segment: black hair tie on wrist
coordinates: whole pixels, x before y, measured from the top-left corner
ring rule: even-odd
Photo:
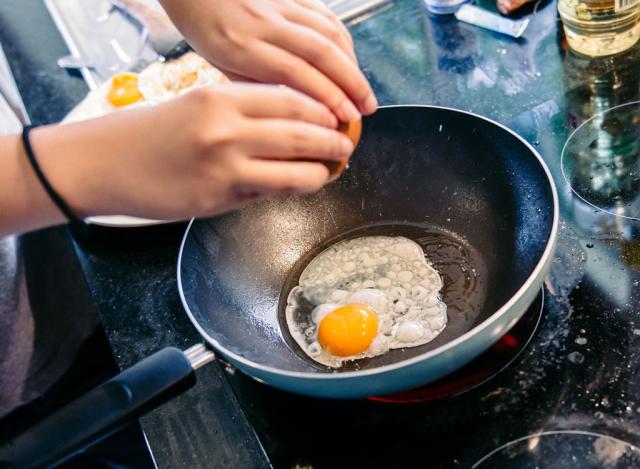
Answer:
[[[29,136],[30,132],[35,126],[28,125],[23,128],[22,135],[23,146],[34,172],[50,198],[61,212],[62,212],[71,224],[85,225],[85,222],[74,214],[70,207],[52,186],[44,174],[38,162],[32,147]]]

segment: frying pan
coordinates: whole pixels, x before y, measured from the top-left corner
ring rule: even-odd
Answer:
[[[558,200],[553,180],[543,160],[527,142],[500,124],[467,112],[432,106],[388,106],[364,121],[363,137],[351,161],[350,169],[338,180],[312,195],[275,199],[250,205],[239,211],[208,219],[191,221],[183,239],[178,262],[178,289],[186,312],[207,343],[184,352],[166,348],[129,369],[53,415],[13,442],[3,458],[19,464],[40,453],[39,463],[64,460],[72,450],[78,450],[192,385],[195,381],[193,369],[215,358],[212,352],[254,378],[281,389],[319,397],[352,398],[389,393],[424,384],[452,372],[490,347],[516,323],[540,290],[554,250],[558,221]],[[420,244],[445,281],[441,296],[448,307],[448,325],[441,335],[427,344],[356,362],[337,372],[312,362],[289,336],[284,321],[283,299],[313,256],[339,240],[367,234],[404,235]],[[71,435],[71,442],[61,441],[60,435]]]

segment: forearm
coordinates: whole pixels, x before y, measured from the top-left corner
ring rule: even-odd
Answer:
[[[159,2],[169,17],[173,25],[178,29],[180,33],[189,43],[193,47],[203,55],[207,55],[200,47],[202,42],[207,40],[205,38],[193,33],[199,31],[198,24],[202,19],[199,15],[207,14],[207,8],[202,0],[190,0],[189,4],[185,5],[183,0],[159,0]]]
[[[105,195],[109,177],[102,168],[115,159],[111,157],[111,151],[122,151],[118,144],[113,142],[107,124],[95,121],[61,126],[49,126],[33,129],[30,138],[36,158],[47,180],[78,217],[110,213],[109,197]],[[65,218],[44,189],[28,159],[19,134],[0,138],[0,235],[16,234],[66,222]]]
[[[158,219],[176,220],[197,216],[210,216],[245,204],[249,198],[315,191],[327,182],[329,173],[325,163],[343,163],[353,150],[351,141],[335,129],[337,121],[326,107],[300,93],[261,85],[223,85],[194,91],[157,106],[118,112],[96,119],[70,124],[37,128],[31,131],[31,144],[45,178],[77,217],[118,214]],[[64,218],[43,188],[28,160],[19,134],[0,140],[0,235],[23,232],[65,222]],[[319,161],[297,161],[300,156]]]
[[[0,236],[28,231],[64,222],[64,218],[57,208],[51,201],[38,180],[27,158],[19,135],[11,135],[0,138]]]

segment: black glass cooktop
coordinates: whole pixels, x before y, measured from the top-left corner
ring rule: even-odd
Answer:
[[[229,380],[275,467],[332,467],[337,461],[346,466],[372,465],[378,467],[450,467],[507,468],[518,467],[563,468],[638,467],[640,463],[640,409],[638,373],[638,352],[640,344],[640,248],[638,231],[640,212],[640,55],[637,48],[616,57],[588,59],[566,51],[561,38],[555,46],[563,61],[559,77],[566,90],[507,120],[507,124],[533,143],[549,164],[560,193],[561,221],[557,251],[545,287],[544,308],[538,327],[522,352],[501,371],[470,390],[436,398],[420,390],[389,398],[342,402],[319,400],[285,394],[235,374]],[[443,53],[460,65],[461,42],[443,40]],[[481,358],[457,374],[468,377],[483,370]],[[451,36],[439,29],[434,39]],[[539,75],[548,72],[542,65]]]
[[[551,73],[562,85],[537,88],[540,95],[551,95],[532,107],[504,121],[535,145],[550,167],[559,190],[561,217],[558,245],[545,286],[544,309],[536,330],[519,355],[473,389],[437,397],[418,390],[400,396],[354,401],[328,401],[290,395],[259,384],[237,373],[229,376],[233,388],[275,467],[324,467],[343,466],[410,467],[565,468],[640,467],[640,392],[638,354],[640,343],[640,267],[640,55],[638,48],[614,57],[590,60],[567,51],[561,35],[545,39],[561,58],[561,69],[541,62],[533,75],[544,81]],[[468,79],[462,93],[469,93],[470,77],[488,71],[474,53],[468,51],[467,30],[431,17],[424,22],[439,47],[440,77],[444,68]],[[483,372],[482,357],[457,374],[464,377]],[[480,108],[499,116],[504,110],[500,103]],[[468,98],[465,102],[473,109],[479,103]],[[546,12],[549,28],[555,13]],[[486,55],[503,54],[499,46]]]

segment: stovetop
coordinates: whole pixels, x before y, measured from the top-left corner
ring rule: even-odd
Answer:
[[[362,66],[382,104],[434,104],[474,111],[508,125],[534,145],[548,164],[559,190],[561,213],[558,247],[545,287],[544,308],[533,337],[512,363],[477,387],[451,397],[404,404],[369,400],[329,401],[288,394],[255,382],[238,372],[233,374],[214,364],[199,370],[197,387],[142,419],[142,424],[159,467],[269,467],[399,466],[403,467],[637,467],[640,443],[640,360],[640,263],[638,181],[638,107],[631,102],[640,101],[640,45],[619,56],[590,60],[567,51],[553,1],[534,2],[527,8],[532,22],[519,42],[447,18],[428,15],[421,0],[404,0],[351,28]],[[75,236],[76,250],[119,366],[127,366],[168,344],[186,348],[200,339],[184,314],[176,292],[175,265],[184,224],[140,230],[96,229],[87,236]],[[0,38],[12,41],[3,42],[27,106],[36,123],[59,119],[81,96],[79,79],[55,69],[55,59],[65,51],[61,39],[55,39],[36,0],[10,0],[0,5]],[[24,6],[39,17],[38,31],[13,26],[6,21]],[[42,31],[46,32],[47,51],[40,46]],[[494,8],[490,0],[480,0],[482,7]],[[599,113],[624,104],[608,115]]]
[[[495,376],[478,387],[451,398],[422,403],[400,404],[366,401],[334,402],[289,395],[256,383],[237,373],[229,379],[275,467],[329,467],[333,464],[407,467],[419,464],[432,467],[636,467],[640,465],[640,390],[638,356],[640,348],[640,247],[638,237],[640,162],[640,83],[640,63],[637,49],[616,57],[590,60],[567,52],[560,41],[559,52],[563,57],[561,78],[569,91],[553,97],[507,120],[507,124],[534,144],[548,163],[560,191],[561,219],[558,246],[545,287],[544,311],[537,330],[522,354]],[[463,67],[465,62],[455,51],[455,67]],[[450,45],[451,33],[435,32],[435,38],[445,36]]]
[[[522,353],[504,369],[479,386],[452,397],[404,404],[385,402],[392,399],[329,401],[293,396],[254,382],[239,373],[228,376],[237,396],[275,467],[322,467],[343,466],[412,467],[420,464],[429,467],[620,467],[640,467],[640,294],[640,250],[639,237],[640,199],[640,58],[637,47],[621,56],[590,60],[567,51],[560,35],[558,44],[549,43],[562,57],[561,79],[566,90],[553,97],[553,90],[538,88],[541,95],[551,92],[552,97],[504,121],[535,145],[550,167],[560,193],[561,217],[558,246],[545,287],[544,306],[538,327]],[[446,29],[449,19],[427,19],[436,44],[442,44],[440,65],[464,76],[470,74],[456,69],[478,58],[465,50],[464,34]],[[546,70],[543,63],[533,77],[553,72],[553,63]],[[469,376],[483,367],[476,362],[466,368]],[[504,104],[496,103],[492,110],[500,116]],[[496,47],[497,55],[512,53]],[[478,102],[466,100],[471,110]]]

